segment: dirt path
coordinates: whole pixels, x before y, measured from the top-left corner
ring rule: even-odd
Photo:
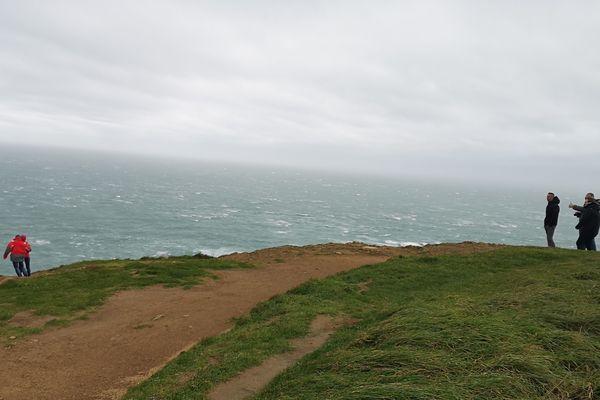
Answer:
[[[396,248],[367,246],[359,243],[342,245],[331,244],[301,247],[283,247],[227,256],[232,259],[247,261],[257,265],[257,269],[218,272],[220,279],[216,281],[210,280],[189,290],[155,287],[118,293],[87,320],[78,321],[65,328],[51,330],[19,341],[13,348],[0,348],[0,400],[87,399],[118,399],[126,390],[158,370],[167,362],[203,338],[214,336],[232,327],[231,319],[246,313],[258,303],[284,292],[312,278],[320,278],[368,264],[380,262],[398,254],[470,252],[490,249],[494,246],[481,244],[440,245],[423,248]]]
[[[309,334],[305,337],[299,338],[292,341],[292,350],[288,352],[276,355],[269,358],[259,365],[248,369],[230,381],[218,385],[210,392],[208,396],[210,400],[242,400],[256,394],[278,375],[297,361],[304,356],[316,350],[321,347],[344,321],[336,320],[328,316],[317,316],[316,320],[312,321]]]

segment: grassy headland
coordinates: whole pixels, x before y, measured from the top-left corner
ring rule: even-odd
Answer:
[[[10,337],[16,338],[29,334],[40,332],[44,327],[64,324],[76,318],[84,318],[90,310],[100,305],[111,295],[117,291],[154,285],[190,287],[199,283],[203,277],[212,276],[210,270],[249,267],[251,265],[232,261],[208,258],[199,255],[167,258],[147,258],[133,260],[86,261],[35,274],[31,278],[21,279],[11,279],[0,284],[0,344],[9,342]],[[38,316],[49,316],[53,317],[42,327],[31,328],[11,326],[8,322],[13,316],[24,310]]]
[[[238,320],[234,329],[222,335],[205,340],[181,355],[148,380],[128,392],[124,399],[203,399],[214,385],[228,380],[248,368],[259,364],[269,356],[289,350],[290,340],[307,334],[311,320],[322,314],[343,316],[357,322],[337,331],[324,347],[304,358],[273,381],[254,399],[600,399],[600,254],[554,249],[526,248],[504,248],[496,251],[467,255],[397,257],[381,264],[365,267],[324,280],[312,281],[256,307],[249,316]]]

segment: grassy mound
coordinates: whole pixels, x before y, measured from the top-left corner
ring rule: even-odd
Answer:
[[[320,314],[343,315],[357,322],[339,330],[324,347],[304,358],[273,381],[255,399],[600,399],[600,255],[559,249],[507,248],[496,251],[467,255],[400,257],[378,265],[368,266],[324,280],[310,282],[256,307],[247,318],[238,320],[234,329],[223,335],[205,340],[176,359],[148,380],[128,392],[124,399],[203,399],[213,385],[228,380],[245,369],[259,364],[271,355],[289,350],[290,339],[306,335],[311,319]]]
[[[9,337],[17,337],[39,332],[44,328],[28,328],[12,326],[7,323],[14,315],[22,311],[27,311],[39,316],[53,316],[46,326],[65,324],[74,318],[82,318],[92,309],[100,305],[111,295],[117,291],[154,285],[177,286],[190,287],[199,283],[203,277],[211,276],[211,270],[218,269],[249,267],[247,264],[203,257],[200,255],[168,258],[145,258],[138,260],[87,261],[61,267],[50,271],[34,274],[31,278],[6,280],[0,286],[0,338],[6,345]]]

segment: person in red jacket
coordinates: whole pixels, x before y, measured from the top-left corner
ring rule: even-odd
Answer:
[[[26,255],[28,254],[26,244],[18,234],[7,246],[2,259],[6,259],[10,253],[10,259],[13,264],[13,266],[18,277],[24,277],[28,276],[26,272],[24,263]]]
[[[31,261],[30,256],[31,250],[31,245],[27,240],[27,238],[25,234],[21,234],[20,236],[23,242],[24,242],[26,253],[27,253],[24,259],[27,276],[31,276],[30,261]]]

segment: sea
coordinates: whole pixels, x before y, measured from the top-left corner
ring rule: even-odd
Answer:
[[[543,225],[547,191],[530,187],[511,188],[494,184],[431,180],[360,174],[304,170],[270,166],[257,166],[60,150],[30,150],[22,152],[5,149],[0,158],[0,241],[7,243],[17,234],[26,234],[32,246],[32,270],[39,271],[79,261],[99,259],[136,259],[146,256],[190,255],[201,253],[214,256],[284,245],[304,245],[330,242],[341,243],[357,241],[375,245],[404,246],[468,241],[537,246],[546,246]],[[577,233],[573,227],[576,222],[564,198],[555,239],[559,247],[573,248]],[[11,264],[6,259],[0,263],[0,275],[14,275]]]

